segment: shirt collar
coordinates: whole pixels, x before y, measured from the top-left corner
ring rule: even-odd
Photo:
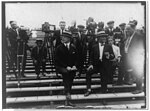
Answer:
[[[70,41],[69,43],[64,43],[65,47],[67,45],[70,45]]]

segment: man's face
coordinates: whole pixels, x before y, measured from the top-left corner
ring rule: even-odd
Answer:
[[[60,22],[59,26],[60,26],[61,29],[65,29],[66,23],[64,22]]]
[[[115,41],[111,38],[108,39],[108,44],[112,45],[114,42]]]
[[[13,21],[15,22],[13,22],[10,24],[13,29],[15,29],[19,26],[17,26],[17,22]]]
[[[106,37],[100,37],[99,40],[100,43],[106,43]]]
[[[83,30],[83,28],[78,28],[79,32],[82,32]]]
[[[38,42],[37,45],[39,47],[43,46],[42,45],[42,42]]]
[[[125,30],[125,26],[121,26],[119,27],[123,30]]]
[[[62,41],[63,43],[67,43],[70,42],[70,38],[68,37],[62,36]]]
[[[114,27],[114,23],[110,24],[108,24],[109,29],[110,28],[113,28]]]
[[[74,38],[77,38],[78,36],[78,34],[72,34],[73,39]]]
[[[129,26],[127,28],[126,26],[125,32],[127,37],[129,37],[133,34],[134,30]]]

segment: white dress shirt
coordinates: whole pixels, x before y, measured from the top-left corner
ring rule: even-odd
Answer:
[[[120,57],[121,57],[120,50],[121,49],[117,46],[113,44],[112,47],[116,60],[117,59]]]
[[[64,44],[68,49],[69,51],[70,47],[70,42],[68,43],[64,43]]]
[[[99,47],[100,57],[99,59],[102,61],[103,52],[104,46],[103,47],[101,43],[99,43]]]

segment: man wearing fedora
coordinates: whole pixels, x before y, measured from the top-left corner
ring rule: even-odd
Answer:
[[[106,44],[106,38],[108,35],[104,33],[104,31],[100,32],[97,35],[98,40],[98,44],[97,44],[92,47],[92,51],[90,55],[90,62],[89,66],[87,70],[86,79],[87,87],[87,91],[84,96],[89,96],[91,93],[91,78],[92,74],[96,73],[100,73],[101,87],[101,89],[102,93],[106,93],[107,91],[107,86],[109,71],[111,67],[110,64],[111,66],[110,62],[111,62],[110,60],[114,59],[114,54],[111,46]]]
[[[37,75],[37,79],[41,78],[39,77],[40,73],[40,68],[42,65],[42,75],[45,76],[44,74],[45,70],[46,60],[47,55],[47,51],[46,47],[43,46],[43,41],[41,39],[37,39],[36,42],[37,46],[36,46],[32,49],[31,56],[32,60],[33,58],[33,63],[35,67],[35,71]]]
[[[56,64],[55,63],[56,67],[56,71],[61,74],[62,74],[63,83],[64,85],[64,89],[66,97],[65,105],[68,106],[75,106],[70,102],[71,98],[71,90],[73,82],[73,78],[74,79],[77,68],[76,67],[78,62],[77,59],[78,58],[77,55],[77,51],[74,45],[70,42],[72,38],[71,33],[69,32],[64,32],[62,35],[62,44],[57,47],[56,50],[55,56]]]

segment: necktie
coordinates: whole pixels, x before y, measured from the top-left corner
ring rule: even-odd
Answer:
[[[40,48],[38,46],[37,50],[38,48],[37,53],[38,55],[39,53]]]

